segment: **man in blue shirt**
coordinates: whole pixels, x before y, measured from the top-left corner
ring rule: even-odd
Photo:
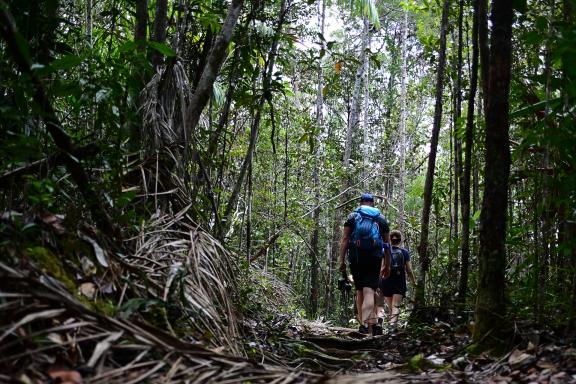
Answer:
[[[368,193],[362,193],[360,200],[360,207],[350,214],[344,224],[343,234],[341,239],[339,252],[340,272],[347,279],[345,257],[348,252],[348,260],[353,278],[356,291],[356,303],[360,325],[359,332],[367,335],[377,320],[373,318],[374,300],[374,294],[381,276],[388,277],[390,270],[389,226],[387,221],[378,209],[374,207],[374,196]]]

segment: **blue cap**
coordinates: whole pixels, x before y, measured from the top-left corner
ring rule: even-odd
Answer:
[[[363,193],[360,198],[360,201],[367,201],[374,202],[374,196],[372,194],[368,193]]]

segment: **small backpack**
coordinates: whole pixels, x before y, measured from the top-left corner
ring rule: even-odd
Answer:
[[[378,223],[378,219],[380,215],[380,211],[375,207],[362,206],[355,210],[355,223],[350,242],[352,247],[354,247],[359,250],[367,251],[376,250],[382,250],[383,244],[381,237]]]
[[[405,265],[404,254],[401,248],[394,248],[394,246],[391,250],[391,276],[402,276],[404,273]]]

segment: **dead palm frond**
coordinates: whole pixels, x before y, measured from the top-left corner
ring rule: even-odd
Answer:
[[[184,66],[179,60],[175,60],[169,64],[158,67],[157,71],[141,93],[142,129],[142,134],[147,149],[152,152],[162,150],[167,147],[178,146],[185,149],[188,141],[185,127],[188,101],[190,97],[189,83]]]
[[[211,383],[270,382],[298,383],[316,381],[320,376],[283,367],[258,364],[241,357],[236,357],[215,352],[197,344],[188,343],[162,331],[139,322],[108,317],[88,309],[66,290],[47,275],[33,277],[0,262],[0,333],[3,339],[0,348],[0,379],[12,382],[30,382],[67,381],[74,382],[123,384],[140,382],[187,383]]]
[[[162,292],[154,292],[155,296],[181,305],[184,312],[185,323],[199,334],[208,334],[207,338],[213,347],[224,347],[235,355],[243,355],[237,316],[232,306],[231,297],[237,293],[235,268],[232,263],[233,255],[226,251],[219,242],[188,219],[186,215],[188,207],[175,215],[164,215],[153,218],[142,227],[139,235],[129,241],[134,250],[134,254],[124,257],[124,261],[147,273],[150,280],[154,281],[156,286],[163,287]],[[169,329],[172,325],[167,321]]]

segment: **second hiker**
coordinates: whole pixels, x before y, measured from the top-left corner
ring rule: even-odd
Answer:
[[[411,265],[409,252],[405,249],[400,247],[402,239],[401,231],[396,230],[390,231],[390,240],[392,245],[391,254],[392,255],[390,277],[381,280],[379,289],[384,298],[389,311],[390,319],[390,325],[394,325],[398,322],[400,304],[407,291],[406,276],[407,274],[414,288],[416,286],[415,277]]]
[[[360,325],[359,332],[365,334],[369,333],[376,319],[372,317],[374,306],[374,293],[378,286],[380,276],[388,277],[390,269],[389,224],[378,209],[374,207],[374,196],[368,193],[363,193],[360,199],[360,206],[349,215],[345,223],[339,251],[340,272],[346,277],[346,256],[348,252],[348,259],[356,290],[356,303]]]

